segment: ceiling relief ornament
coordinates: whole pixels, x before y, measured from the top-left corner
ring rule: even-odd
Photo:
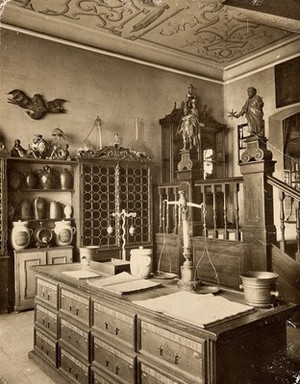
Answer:
[[[176,21],[175,19],[169,21],[163,25],[159,32],[161,36],[166,38],[167,45],[176,38],[180,45],[179,49],[202,58],[212,60],[221,64],[228,64],[238,58],[242,58],[246,55],[254,52],[266,46],[287,36],[286,32],[255,23],[252,19],[244,16],[242,12],[233,11],[218,1],[213,2],[203,1],[191,12],[185,12],[185,19]],[[164,44],[163,39],[160,43]]]
[[[144,35],[146,33],[182,10],[183,8],[177,8],[171,12],[169,4],[164,0],[58,0],[51,2],[47,0],[11,0],[15,3],[21,4],[22,7],[31,11],[50,17],[63,17],[72,20],[80,25],[90,28],[96,28],[103,29],[116,35],[133,40]]]
[[[263,15],[264,19],[249,16],[247,11],[224,5],[224,0],[66,0],[11,0],[10,4],[46,18],[45,22],[51,18],[55,20],[64,19],[70,26],[80,28],[86,33],[100,32],[107,37],[117,36],[124,39],[136,40],[144,47],[155,47],[161,50],[184,55],[191,58],[212,61],[221,66],[225,66],[237,61],[290,37],[291,33],[269,25],[274,15]],[[102,36],[98,34],[101,41]]]

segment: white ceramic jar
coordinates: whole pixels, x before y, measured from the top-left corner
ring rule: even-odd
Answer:
[[[16,221],[18,222],[13,222],[13,226],[11,234],[11,242],[14,249],[17,250],[26,248],[29,245],[33,231],[32,229],[28,228],[28,221]]]
[[[130,252],[131,257],[130,258],[130,270],[132,275],[136,277],[143,278],[149,278],[151,272],[152,266],[152,250],[150,249],[145,249],[142,247],[137,248],[139,249],[132,249]]]
[[[71,226],[71,221],[67,221],[61,220],[63,221],[57,221],[56,220],[54,229],[55,237],[56,244],[61,246],[66,245],[64,246],[69,245],[72,243],[74,235],[76,231],[76,228]]]

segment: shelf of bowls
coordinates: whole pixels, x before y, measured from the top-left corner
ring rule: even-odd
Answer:
[[[15,144],[10,153],[13,159],[8,178],[8,186],[12,192],[9,196],[8,213],[9,222],[13,223],[10,236],[12,247],[16,250],[32,247],[64,246],[71,245],[76,230],[73,224],[73,209],[70,198],[60,195],[61,201],[53,200],[53,192],[72,192],[74,187],[74,177],[71,167],[64,167],[70,159],[66,135],[59,127],[52,132],[53,140],[50,146],[40,133],[35,135],[26,151],[22,146],[20,140],[15,140]],[[59,167],[54,163],[59,160]],[[33,159],[28,162],[26,159]],[[49,159],[49,163],[44,161]]]

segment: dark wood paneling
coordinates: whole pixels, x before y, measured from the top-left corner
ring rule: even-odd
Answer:
[[[9,308],[8,301],[8,287],[9,281],[8,283],[9,269],[9,257],[3,256],[1,257],[0,258],[0,313],[3,313],[8,311],[8,306]]]
[[[216,284],[216,279],[214,271],[209,259],[210,258],[217,272],[220,285],[223,285],[231,288],[238,289],[240,284],[240,274],[241,274],[249,269],[250,247],[240,242],[235,242],[227,240],[215,239],[207,239],[207,246],[204,256],[203,254],[205,243],[203,238],[193,238],[194,258],[194,263],[197,264],[202,255],[203,257],[197,268],[197,277],[202,280]]]

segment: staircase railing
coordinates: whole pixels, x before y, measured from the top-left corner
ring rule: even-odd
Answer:
[[[241,239],[240,226],[240,191],[243,181],[243,177],[234,177],[234,178],[210,180],[200,180],[195,182],[195,187],[199,189],[204,205],[206,208],[206,225],[209,237],[227,239],[238,241]]]
[[[199,180],[195,182],[195,186],[201,196],[199,200],[206,205],[207,237],[233,240],[237,241],[242,240],[240,222],[240,207],[243,179],[242,177],[233,177],[235,178],[208,180]],[[284,182],[272,176],[267,176],[267,183],[271,185],[278,190],[278,201],[274,193],[274,200],[279,202],[279,243],[281,251],[286,252],[287,248],[287,244],[291,239],[286,236],[287,223],[293,224],[296,229],[296,253],[300,255],[300,191],[296,189]],[[173,205],[164,204],[164,201],[172,201],[178,198],[179,183],[175,183],[163,184],[158,186],[159,200],[159,233],[171,233],[178,234],[180,223],[180,219],[177,206]],[[287,220],[290,216],[287,212],[287,206],[293,206],[294,214],[293,220]]]
[[[294,216],[292,220],[290,218],[289,222],[295,225],[296,231],[296,259],[300,254],[300,197],[300,190],[296,189],[276,178],[272,176],[267,176],[267,183],[275,187],[278,191],[280,206],[280,242],[280,250],[286,253],[287,243],[286,229],[287,218],[291,215],[287,216],[286,211],[286,202],[288,198],[289,200],[288,204],[290,208],[294,209]]]
[[[235,178],[208,180],[200,180],[195,182],[194,186],[199,192],[199,197],[198,201],[203,202],[206,209],[206,228],[208,237],[227,239],[238,241],[241,239],[240,224],[240,191],[243,181],[242,177],[233,177]],[[163,203],[165,202],[179,199],[178,198],[179,183],[172,183],[168,184],[162,184],[158,186],[159,202],[159,233],[172,233],[177,234],[180,226],[180,218],[177,206]]]

